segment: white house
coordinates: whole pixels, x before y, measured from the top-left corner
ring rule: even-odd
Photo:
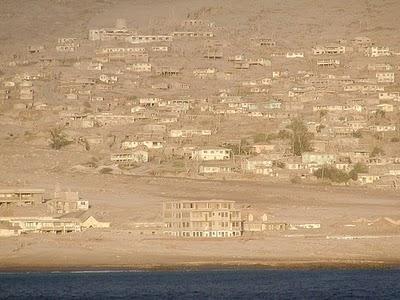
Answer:
[[[270,157],[263,155],[259,155],[257,156],[248,158],[243,161],[242,162],[242,168],[245,172],[259,174],[264,174],[265,172],[260,170],[267,169],[271,169],[273,165],[273,161]],[[266,172],[270,174],[270,171]]]
[[[378,83],[394,83],[395,81],[395,76],[394,72],[383,72],[379,73],[376,73],[376,76]]]
[[[302,163],[307,164],[323,165],[328,164],[333,164],[336,160],[336,154],[324,153],[308,152],[304,152],[302,155]]]
[[[221,160],[229,160],[231,157],[231,149],[218,147],[206,147],[202,148],[199,148],[192,150],[192,154],[191,158],[194,160],[200,161]]]
[[[286,58],[304,58],[304,52],[287,52],[286,54]]]
[[[135,151],[120,153],[115,153],[111,155],[111,161],[117,163],[127,164],[134,163],[139,163],[148,162],[149,160],[148,152],[144,150],[133,150]]]
[[[151,72],[152,70],[152,65],[149,63],[136,63],[129,65],[127,68],[127,70],[134,72]]]
[[[372,46],[374,47],[370,47],[367,52],[367,56],[374,57],[390,56],[391,55],[391,51],[390,51],[389,47],[384,47]]]
[[[126,141],[122,142],[121,147],[121,148],[125,150],[129,149],[133,149],[139,146],[145,146],[149,149],[162,149],[163,147],[163,142],[158,140],[145,140],[143,141]]]

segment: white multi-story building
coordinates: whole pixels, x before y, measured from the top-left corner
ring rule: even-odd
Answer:
[[[127,68],[127,70],[134,72],[151,72],[152,70],[152,65],[149,63],[136,63],[129,65]]]
[[[312,48],[312,51],[313,55],[322,55],[326,54],[331,55],[345,54],[346,53],[346,49],[345,46],[333,44],[327,44],[329,45],[321,46],[317,46]]]
[[[213,238],[235,237],[243,235],[243,222],[240,209],[235,208],[235,201],[219,200],[195,201],[186,200],[188,201],[177,201],[165,202],[163,206],[164,234],[179,237],[206,237]]]
[[[391,55],[391,51],[390,51],[389,47],[381,47],[373,46],[375,47],[371,47],[368,49],[367,56],[374,57],[390,56]]]
[[[395,81],[395,76],[394,72],[382,72],[380,73],[376,73],[376,77],[378,82],[381,83],[394,83]]]
[[[212,131],[208,129],[174,129],[170,131],[169,136],[175,138],[184,137],[184,138],[188,137],[199,136],[210,136],[212,133]]]
[[[304,52],[287,52],[286,54],[286,58],[304,58]]]
[[[218,147],[207,147],[205,148],[200,148],[192,150],[192,159],[195,160],[200,161],[221,160],[229,160],[231,157],[231,149]]]
[[[163,142],[159,140],[145,140],[141,141],[126,141],[122,142],[121,147],[121,148],[125,150],[137,148],[139,146],[145,146],[149,149],[162,149],[163,147]]]
[[[381,92],[383,93],[379,93],[379,100],[390,100],[399,101],[400,99],[400,92]]]
[[[134,44],[144,43],[159,42],[172,42],[173,38],[172,36],[168,35],[133,35],[126,38],[126,41],[131,43]]]

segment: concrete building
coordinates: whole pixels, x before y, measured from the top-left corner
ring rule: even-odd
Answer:
[[[333,67],[338,66],[340,65],[340,61],[335,59],[318,59],[317,62],[317,66],[324,67]]]
[[[0,237],[9,237],[16,236],[20,235],[20,231],[22,229],[18,226],[13,226],[8,222],[0,221]]]
[[[151,63],[134,63],[129,65],[128,64],[127,69],[128,71],[137,72],[150,72],[152,71],[152,67]]]
[[[263,174],[270,171],[273,165],[273,160],[268,156],[262,155],[262,154],[257,156],[248,158],[242,161],[242,169],[244,172],[258,174]]]
[[[374,57],[390,56],[391,54],[389,47],[381,47],[373,46],[375,47],[371,47],[368,49],[367,56]]]
[[[328,165],[334,163],[336,160],[336,155],[334,154],[324,153],[308,152],[304,152],[302,155],[302,163],[307,164],[323,165],[328,164]]]
[[[28,205],[33,205],[41,203],[44,201],[44,197],[45,191],[44,189],[0,189],[0,206],[5,205],[10,205],[15,204],[19,206]]]
[[[89,40],[92,41],[123,41],[128,40],[132,36],[133,32],[123,28],[112,28],[108,29],[97,29],[89,30]]]
[[[214,34],[211,32],[199,32],[185,31],[181,31],[179,32],[173,32],[172,35],[173,37],[180,38],[188,37],[192,38],[192,37],[196,38],[200,37],[201,38],[210,37],[214,37]]]
[[[4,217],[0,218],[0,224],[7,224],[9,229],[14,230],[14,233],[9,231],[4,233],[9,235],[6,236],[12,236],[19,235],[22,233],[50,233],[61,234],[79,232],[91,228],[106,228],[110,227],[110,223],[97,221],[92,215],[87,217],[83,216],[78,218],[64,218],[62,217],[58,218],[48,217]],[[5,227],[0,225],[0,235],[1,233],[1,227]]]
[[[61,219],[49,217],[12,217],[8,218],[1,218],[0,221],[4,222],[8,222],[11,226],[19,228],[21,233],[55,233],[60,234],[64,233],[79,232],[82,230],[78,219]]]
[[[358,182],[362,185],[368,184],[372,184],[381,178],[381,176],[374,174],[359,173],[358,176]]]
[[[176,237],[234,237],[241,236],[243,232],[243,223],[240,210],[235,207],[235,201],[218,200],[198,201],[191,201],[177,201],[165,202],[163,205],[164,233]]]
[[[183,138],[187,138],[197,136],[210,136],[212,133],[212,131],[207,129],[173,129],[169,131],[169,136],[173,138],[178,138],[182,137]]]
[[[304,52],[287,52],[286,54],[286,58],[304,58]]]
[[[203,162],[199,167],[198,173],[203,175],[218,174],[229,174],[234,172],[235,170],[235,166],[230,161],[226,162],[227,161],[219,162],[221,161],[217,162],[212,161],[208,162]]]
[[[321,46],[317,46],[312,48],[312,51],[313,55],[323,55],[325,54],[330,55],[334,55],[345,54],[346,50],[345,46],[334,44],[327,44],[329,45]]]
[[[125,150],[137,148],[139,146],[144,146],[148,148],[146,149],[162,149],[164,145],[164,143],[162,140],[158,140],[153,139],[149,140],[127,140],[122,142],[121,144],[121,148]]]
[[[128,124],[134,123],[136,117],[131,115],[116,115],[108,113],[99,113],[101,114],[90,115],[89,117],[96,125],[101,126],[110,126]]]
[[[133,35],[126,38],[126,41],[133,44],[145,43],[160,42],[171,42],[173,41],[173,37],[169,35]]]
[[[395,81],[395,74],[392,72],[380,72],[382,73],[377,73],[376,76],[378,83],[394,83]]]
[[[276,45],[276,41],[272,39],[268,38],[253,38],[252,37],[251,42],[258,46],[265,47],[275,47]]]
[[[171,66],[160,66],[156,68],[156,75],[165,77],[172,76],[176,76],[180,74],[181,74],[182,68]]]
[[[231,149],[218,147],[207,147],[203,148],[198,148],[193,150],[192,153],[192,159],[195,160],[200,161],[221,160],[229,160],[231,157]]]
[[[136,163],[141,163],[148,162],[149,158],[148,151],[138,149],[133,151],[128,152],[118,153],[111,154],[111,161],[119,164],[123,164],[128,165]]]
[[[155,46],[150,49],[154,52],[168,52],[170,48],[167,46]]]
[[[54,198],[46,202],[47,205],[52,213],[63,214],[79,211],[87,211],[89,208],[89,201],[80,198],[78,192],[65,192],[55,191]]]

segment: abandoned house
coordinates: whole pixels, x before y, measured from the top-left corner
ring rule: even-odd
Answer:
[[[44,189],[0,189],[0,206],[5,205],[10,205],[15,204],[19,206],[28,205],[33,205],[45,202],[44,201],[44,197],[45,191]]]
[[[46,202],[47,205],[52,213],[63,214],[78,211],[85,211],[89,209],[89,201],[80,199],[78,192],[61,192],[57,191],[54,195],[54,198]]]
[[[176,237],[234,237],[241,236],[243,232],[243,222],[241,216],[241,211],[235,207],[235,201],[219,200],[209,200],[207,201],[179,201],[165,202],[163,205],[164,233]]]
[[[229,160],[231,157],[231,149],[218,147],[202,147],[192,150],[192,152],[191,159],[199,161],[221,160]]]

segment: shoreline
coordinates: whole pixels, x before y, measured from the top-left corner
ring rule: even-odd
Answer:
[[[26,266],[0,265],[0,273],[53,273],[86,272],[90,273],[115,272],[167,272],[190,271],[202,271],[255,270],[373,270],[396,269],[400,269],[400,261],[383,261],[379,260],[375,261],[364,261],[359,261],[272,261],[244,262],[208,263],[210,262],[199,263],[159,264],[105,265],[106,264],[92,265],[79,265],[75,266],[65,265],[46,265],[40,266],[36,265]]]

